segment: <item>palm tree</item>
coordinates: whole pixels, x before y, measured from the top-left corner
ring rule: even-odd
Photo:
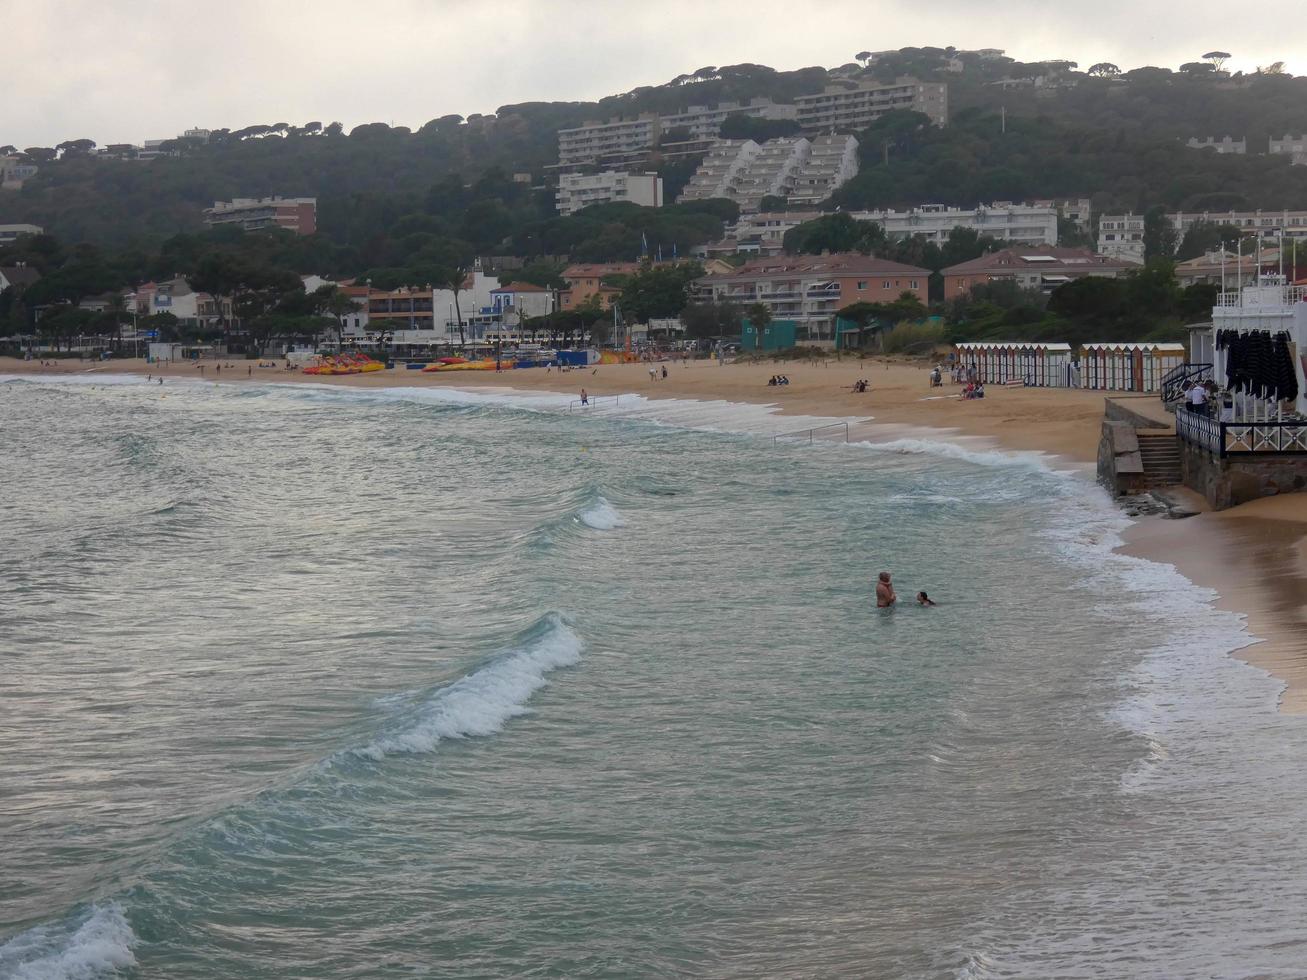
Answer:
[[[464,260],[460,261],[449,269],[441,277],[441,281],[437,284],[451,290],[453,294],[457,324],[460,340],[460,347],[465,346],[466,342],[464,326],[459,301],[459,294],[463,287],[465,281],[471,270],[470,264]]]

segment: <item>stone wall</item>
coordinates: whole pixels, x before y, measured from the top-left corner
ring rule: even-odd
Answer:
[[[1143,489],[1145,475],[1137,437],[1136,427],[1127,421],[1105,420],[1102,424],[1097,463],[1098,480],[1111,492],[1118,495],[1138,492]]]
[[[1222,510],[1263,497],[1307,490],[1307,456],[1272,454],[1219,458],[1206,450],[1181,440],[1181,466],[1185,485],[1203,495],[1215,510]]]

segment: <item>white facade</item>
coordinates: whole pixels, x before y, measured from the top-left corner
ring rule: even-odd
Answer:
[[[606,171],[596,174],[560,174],[556,203],[558,212],[565,217],[590,205],[623,201],[647,207],[661,207],[663,203],[663,180],[655,173],[635,174],[612,171]]]
[[[750,140],[720,141],[706,157],[678,199],[683,202],[713,198],[734,200],[745,215],[761,211],[763,199],[769,196],[784,198],[799,204],[814,204],[826,199],[835,190],[857,174],[857,140],[851,136],[824,136],[811,141],[803,137],[774,139],[761,144]]]
[[[660,131],[658,115],[648,114],[632,120],[620,120],[558,131],[559,166],[576,166],[596,163],[605,158],[641,155],[648,152],[655,144]]]
[[[1242,155],[1247,153],[1247,143],[1246,138],[1235,139],[1227,135],[1220,139],[1210,136],[1201,138],[1192,137],[1185,143],[1188,147],[1197,149],[1212,148],[1219,154],[1235,154]]]
[[[1307,210],[1203,212],[1173,212],[1164,216],[1180,238],[1196,224],[1231,225],[1260,238],[1268,245],[1278,245],[1281,238],[1307,242]],[[1143,263],[1144,259],[1144,216],[1129,213],[1122,215],[1104,215],[1100,221],[1097,251],[1101,254]]]
[[[1286,135],[1282,140],[1274,137],[1269,138],[1269,148],[1268,152],[1272,155],[1290,155],[1292,165],[1307,165],[1307,135],[1296,136]]]
[[[879,223],[888,235],[898,237],[923,236],[933,242],[943,243],[955,227],[969,228],[1004,242],[1056,246],[1058,234],[1057,227],[1058,212],[1051,206],[996,203],[971,210],[956,209],[935,205],[927,205],[901,212],[887,210],[877,211],[851,212],[853,218]]]
[[[1259,284],[1225,292],[1212,312],[1212,329],[1202,348],[1213,353],[1213,375],[1220,384],[1226,379],[1227,351],[1217,347],[1215,340],[1220,331],[1267,331],[1273,336],[1286,331],[1292,350],[1307,351],[1307,287],[1289,285],[1279,276],[1261,276]],[[1236,396],[1236,419],[1275,418],[1279,406],[1246,393]],[[1293,365],[1297,377],[1299,392],[1294,408],[1298,413],[1307,414],[1307,377],[1301,357],[1293,357]]]
[[[805,133],[831,132],[837,128],[862,129],[890,110],[904,109],[925,113],[935,125],[942,126],[947,123],[947,85],[940,83],[923,83],[909,78],[888,85],[874,82],[829,85],[821,94],[805,95],[795,97],[800,126]]]
[[[750,103],[724,102],[713,107],[691,106],[684,112],[660,117],[660,126],[663,132],[676,128],[688,129],[692,138],[699,139],[717,138],[721,125],[729,115],[739,115],[770,120],[792,120],[798,118],[796,105],[774,103],[767,99],[754,99]]]
[[[23,224],[0,224],[0,245],[10,244],[22,235],[37,235],[43,233],[43,227],[32,224]]]

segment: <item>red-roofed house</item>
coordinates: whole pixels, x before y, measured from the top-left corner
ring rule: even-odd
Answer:
[[[945,301],[966,295],[974,286],[997,281],[1013,281],[1022,289],[1034,289],[1048,292],[1069,281],[1090,276],[1114,278],[1139,267],[1135,264],[1082,249],[1039,246],[1013,248],[987,254],[943,270]]]
[[[635,262],[612,262],[608,263],[578,264],[567,267],[562,274],[568,286],[560,293],[560,305],[562,310],[571,310],[586,303],[592,296],[599,295],[601,308],[608,309],[622,290],[603,285],[602,278],[613,275],[632,275],[639,271],[640,265]]]
[[[885,303],[899,299],[904,292],[914,294],[924,306],[928,301],[929,270],[854,253],[840,253],[828,255],[767,258],[751,261],[732,272],[703,277],[693,283],[696,301],[729,301],[743,308],[758,301],[767,305],[775,319],[796,321],[798,342],[834,342],[836,311],[857,302]]]

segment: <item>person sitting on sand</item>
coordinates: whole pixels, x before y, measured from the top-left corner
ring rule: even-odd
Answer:
[[[778,382],[777,376],[773,374],[770,378],[767,384],[772,387],[777,386]]]
[[[930,599],[925,591],[919,591],[917,594],[916,599],[919,606],[933,606],[937,605],[934,601]]]
[[[973,398],[985,398],[985,391],[983,382],[978,382],[975,387],[973,393]]]
[[[890,608],[897,602],[897,597],[892,585],[890,572],[880,572],[876,588],[877,608]]]

